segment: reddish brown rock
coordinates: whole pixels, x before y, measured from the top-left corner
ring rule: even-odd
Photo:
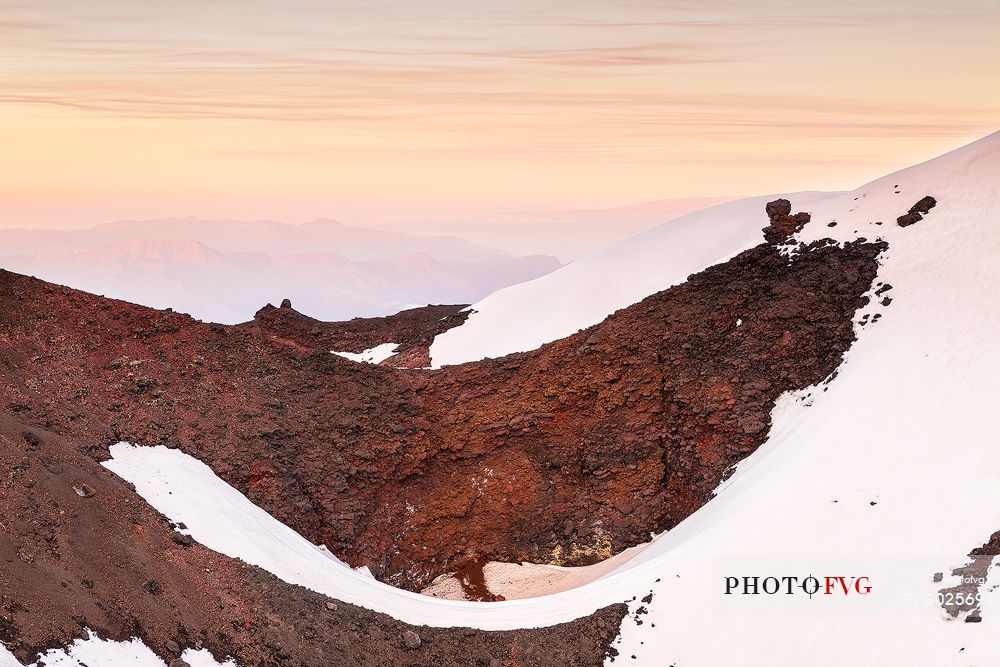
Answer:
[[[354,363],[329,353],[338,326],[317,324],[288,309],[273,309],[245,326],[223,327],[52,286],[8,273],[0,274],[0,398],[27,422],[88,443],[91,457],[106,457],[106,446],[120,440],[177,446],[204,461],[257,504],[354,565],[368,565],[378,577],[411,589],[475,559],[588,564],[646,539],[650,532],[669,528],[706,502],[725,470],[765,440],[772,404],[780,393],[821,381],[834,370],[854,337],[851,319],[875,275],[879,244],[856,243],[845,246],[817,245],[790,259],[765,244],[617,313],[601,324],[533,352],[433,371],[408,371]]]
[[[429,347],[435,336],[463,323],[468,316],[466,305],[434,305],[405,310],[392,316],[372,318],[357,318],[343,322],[323,322],[297,312],[290,305],[276,308],[269,304],[257,312],[253,320],[237,327],[303,349],[326,349],[330,351],[358,353],[381,344],[392,342],[398,344],[396,354],[382,362],[382,365],[410,368],[422,368],[430,365]]]

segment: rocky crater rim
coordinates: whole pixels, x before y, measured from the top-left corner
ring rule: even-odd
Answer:
[[[492,655],[521,655],[527,645],[546,652],[538,664],[601,664],[620,623],[625,606],[614,604],[557,628],[509,633],[409,627],[385,615],[303,589],[268,572],[207,549],[136,498],[134,490],[98,465],[116,442],[169,446],[199,462],[261,510],[314,545],[321,544],[353,568],[368,567],[373,590],[408,596],[451,574],[465,599],[514,599],[538,584],[495,569],[512,563],[608,568],[705,505],[737,464],[767,440],[773,407],[781,395],[831,381],[857,334],[856,317],[861,308],[890,305],[877,276],[883,240],[797,242],[794,237],[811,221],[781,204],[767,212],[771,239],[611,315],[599,324],[530,352],[422,373],[344,360],[329,350],[365,350],[387,340],[408,342],[417,365],[435,334],[468,314],[465,306],[433,306],[383,318],[324,324],[285,307],[263,309],[253,321],[232,327],[202,323],[175,312],[151,310],[0,271],[0,451],[13,475],[0,489],[4,512],[23,519],[0,546],[13,556],[0,615],[0,637],[22,658],[46,647],[64,646],[79,633],[81,618],[104,638],[129,639],[139,627],[158,655],[170,655],[168,640],[184,647],[201,645],[246,664],[316,663],[323,650],[355,655],[357,636],[337,627],[368,627],[380,657],[371,664],[436,664],[430,653],[464,636]],[[339,606],[323,628],[301,606],[318,604]],[[100,559],[78,556],[86,540],[110,546]],[[59,603],[42,611],[35,602],[38,590]],[[563,581],[564,590],[579,590],[587,581]],[[576,647],[571,638],[585,635],[596,641]],[[191,589],[215,592],[204,597],[181,594]],[[506,604],[475,605],[483,613]],[[406,651],[431,652],[418,661]]]
[[[356,568],[367,567],[378,580],[412,591],[424,590],[439,575],[465,571],[474,580],[476,564],[521,562],[568,566],[595,565],[674,526],[709,500],[725,474],[766,440],[774,403],[784,392],[805,388],[830,378],[855,338],[854,313],[867,304],[885,242],[822,240],[783,254],[810,217],[780,199],[767,206],[770,240],[615,313],[599,324],[531,352],[420,373],[356,363],[329,354],[330,349],[366,349],[385,340],[411,341],[418,357],[437,333],[469,312],[464,305],[428,307],[385,318],[326,324],[303,316],[289,306],[264,308],[252,322],[232,327],[203,324],[175,313],[142,308],[4,273],[0,278],[0,322],[12,342],[0,359],[6,368],[0,390],[21,417],[67,437],[103,444],[86,450],[98,461],[107,457],[107,446],[120,441],[174,446],[204,463],[263,510]]]

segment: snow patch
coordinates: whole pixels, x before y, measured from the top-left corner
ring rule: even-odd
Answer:
[[[527,563],[490,562],[483,567],[484,584],[492,594],[501,596],[506,600],[514,600],[540,597],[577,588],[596,580],[621,566],[645,548],[643,544],[628,549],[605,560],[592,565],[572,567]],[[461,583],[455,575],[447,574],[438,577],[420,592],[425,595],[447,599],[460,600],[466,599]]]
[[[378,364],[394,355],[399,344],[395,343],[384,343],[358,353],[331,351],[331,353],[356,362],[361,363]]]
[[[119,642],[100,639],[95,632],[88,631],[88,639],[78,639],[64,649],[52,649],[41,655],[39,660],[25,667],[116,667],[126,666],[133,667],[166,667],[166,663],[162,660],[138,638],[125,642]],[[210,652],[204,649],[200,650],[186,649],[181,656],[191,667],[236,667],[236,663],[230,660],[220,663],[213,658]],[[5,648],[0,647],[0,667],[23,667],[21,663]]]

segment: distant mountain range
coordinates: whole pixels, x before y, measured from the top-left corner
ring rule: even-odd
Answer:
[[[511,252],[555,255],[564,263],[596,252],[664,222],[736,198],[731,196],[666,199],[612,208],[510,212],[462,217],[438,218],[375,219],[358,221],[367,226],[397,231],[418,228],[424,233],[459,235],[466,239]]]
[[[390,314],[408,306],[432,303],[470,303],[506,286],[539,277],[561,266],[556,257],[540,255],[521,257],[452,236],[425,236],[346,226],[326,218],[298,226],[274,221],[249,222],[178,218],[146,221],[122,221],[79,230],[0,229],[0,266],[76,288],[159,308],[171,307],[202,319],[228,323],[246,321],[264,304],[290,298],[300,310],[317,318],[336,320]]]

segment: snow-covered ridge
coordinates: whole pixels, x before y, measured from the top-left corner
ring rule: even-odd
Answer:
[[[616,310],[632,304],[649,295],[685,281],[687,276],[731,257],[763,240],[762,228],[767,225],[763,204],[780,196],[791,200],[794,211],[818,212],[825,204],[837,209],[845,196],[848,202],[868,185],[852,193],[830,192],[802,192],[753,197],[724,203],[676,218],[538,278],[502,289],[472,305],[472,314],[464,324],[438,335],[429,349],[433,368],[531,350],[597,323]],[[855,210],[884,216],[885,223],[890,224],[917,200],[902,202],[902,192],[898,196],[860,202]],[[960,150],[968,155],[984,142],[997,141],[993,135]],[[944,167],[944,159],[954,163],[953,153],[934,160],[936,170]]]
[[[542,277],[499,290],[471,306],[472,313],[465,323],[437,336],[430,347],[432,366],[437,367],[530,350],[600,322],[613,312],[637,302],[652,294],[685,281],[691,274],[718,263],[762,242],[767,219],[764,213],[765,203],[779,196],[790,198],[796,211],[809,210],[820,202],[836,197],[838,193],[800,192],[790,194],[747,198],[721,204],[677,218],[576,261]]]

